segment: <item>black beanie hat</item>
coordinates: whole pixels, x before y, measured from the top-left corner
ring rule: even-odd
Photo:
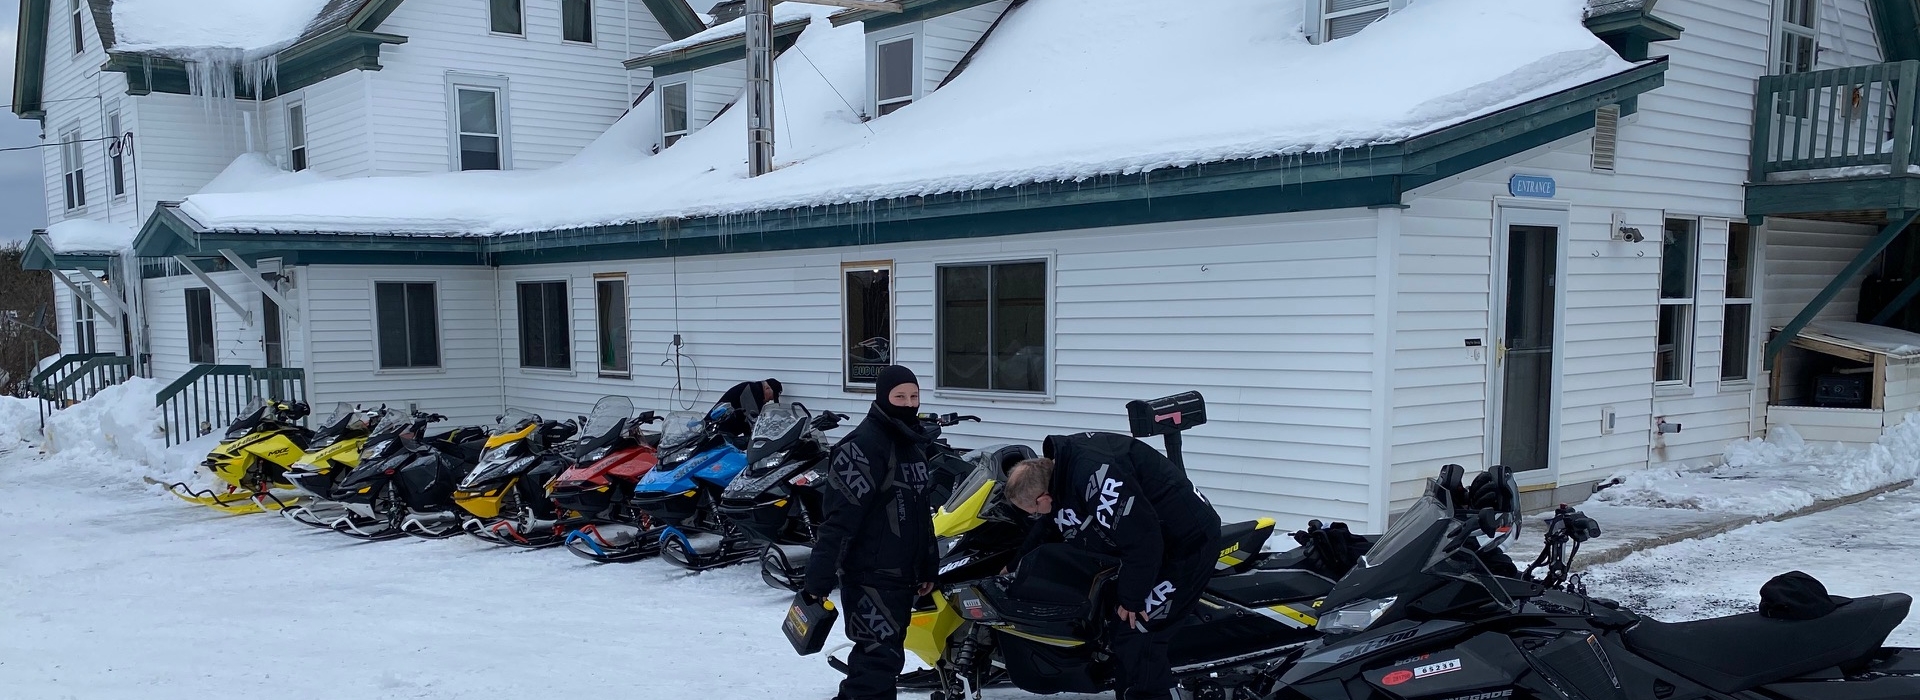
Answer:
[[[783,386],[779,380],[773,378],[769,378],[764,381],[773,391],[774,396],[765,397],[767,402],[772,402],[778,399],[783,393]]]
[[[901,365],[889,365],[878,374],[876,380],[876,387],[877,399],[883,403],[887,403],[886,399],[895,387],[905,384],[911,384],[918,385],[917,377],[913,371]]]

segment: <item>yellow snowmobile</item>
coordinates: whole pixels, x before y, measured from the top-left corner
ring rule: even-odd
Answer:
[[[313,432],[297,423],[310,412],[305,403],[262,400],[228,428],[223,440],[200,465],[224,482],[225,493],[193,488],[184,483],[162,483],[147,476],[146,483],[162,485],[182,500],[232,514],[255,513],[285,507],[289,502],[268,496],[272,490],[293,488],[285,479],[285,471],[304,457]]]
[[[332,529],[332,522],[344,514],[345,508],[330,498],[334,485],[360,464],[361,451],[384,411],[384,406],[376,410],[367,410],[342,402],[313,435],[304,455],[286,471],[285,478],[304,501],[301,505],[284,506],[280,513],[289,519],[317,528]],[[263,498],[273,499],[272,494],[263,494]]]

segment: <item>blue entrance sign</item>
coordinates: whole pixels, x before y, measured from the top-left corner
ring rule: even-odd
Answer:
[[[1511,177],[1509,184],[1509,194],[1516,197],[1551,198],[1557,196],[1556,183],[1553,178],[1545,176],[1521,175],[1516,174]]]

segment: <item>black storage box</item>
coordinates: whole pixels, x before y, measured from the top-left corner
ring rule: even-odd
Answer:
[[[1815,381],[1814,404],[1819,407],[1830,408],[1870,408],[1870,375],[1827,374],[1818,376]]]
[[[1137,400],[1129,402],[1127,406],[1130,428],[1133,436],[1138,438],[1175,434],[1206,423],[1206,409],[1204,399],[1200,393],[1192,391],[1152,400]]]

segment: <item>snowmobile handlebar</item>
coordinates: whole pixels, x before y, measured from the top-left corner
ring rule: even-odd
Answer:
[[[965,421],[981,422],[980,417],[969,415],[963,415],[956,413],[947,413],[945,414],[920,414],[920,419],[924,422],[929,422],[944,427],[949,427]]]

